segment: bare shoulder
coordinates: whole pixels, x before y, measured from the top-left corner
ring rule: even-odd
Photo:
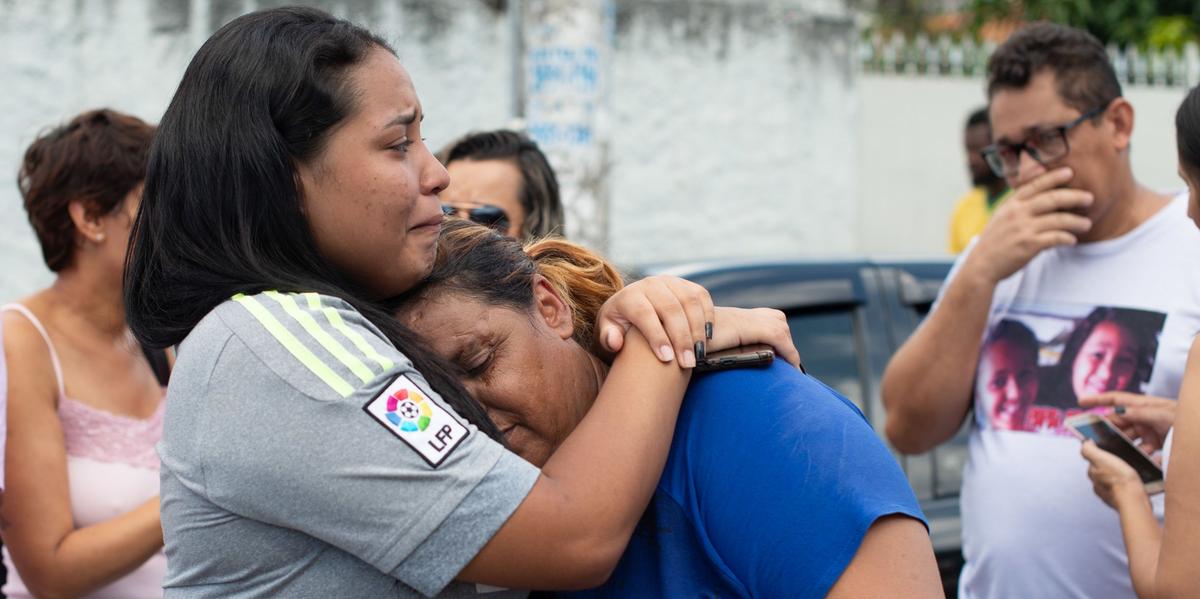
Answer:
[[[833,599],[846,599],[866,597],[892,597],[908,599],[944,597],[936,561],[928,533],[923,524],[914,518],[898,514],[883,517],[875,521],[868,530],[855,555],[826,597]]]
[[[0,338],[3,344],[3,360],[8,382],[7,396],[8,402],[23,401],[33,397],[37,401],[48,400],[54,404],[57,385],[49,348],[35,325],[24,315],[14,310],[0,311]],[[35,310],[39,302],[36,295],[20,302],[26,306],[35,306],[31,311]]]

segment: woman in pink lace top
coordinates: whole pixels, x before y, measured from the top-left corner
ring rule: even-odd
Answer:
[[[122,297],[123,264],[132,220],[138,205],[154,128],[141,120],[109,110],[94,110],[80,115],[36,139],[25,154],[18,180],[28,216],[40,243],[46,265],[57,274],[52,286],[0,309],[8,417],[5,480],[0,529],[9,579],[3,590],[7,597],[76,596],[132,599],[161,596],[165,562],[159,514],[158,460],[154,447],[161,436],[164,392],[154,369],[126,327]]]

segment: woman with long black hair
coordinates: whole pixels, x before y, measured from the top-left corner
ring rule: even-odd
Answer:
[[[1118,511],[1135,592],[1142,599],[1158,599],[1195,597],[1200,586],[1200,571],[1194,566],[1200,558],[1200,440],[1200,338],[1192,343],[1177,402],[1157,398],[1115,393],[1083,401],[1085,407],[1118,406],[1119,415],[1109,417],[1122,427],[1146,449],[1162,448],[1168,454],[1164,516],[1161,527],[1139,476],[1130,465],[1089,441],[1084,444],[1081,455],[1090,462],[1088,473],[1100,498]],[[1188,216],[1200,227],[1200,86],[1191,90],[1175,115],[1179,171],[1189,190]]]
[[[515,588],[573,588],[597,584],[613,569],[660,476],[689,371],[693,342],[703,341],[713,311],[705,293],[675,280],[653,280],[611,301],[600,323],[602,337],[619,354],[590,414],[539,471],[504,448],[496,429],[449,368],[379,305],[416,284],[432,267],[442,215],[437,195],[450,181],[421,139],[422,108],[408,74],[385,43],[368,31],[313,9],[274,9],[239,17],[216,32],[194,56],[163,119],[153,148],[143,203],[135,224],[125,282],[130,326],[148,346],[180,345],[169,392],[162,445],[162,516],[169,597],[356,597],[475,594],[468,582]],[[782,314],[757,312],[715,323],[714,349],[754,340],[772,342],[795,360]],[[623,340],[618,326],[635,324]]]

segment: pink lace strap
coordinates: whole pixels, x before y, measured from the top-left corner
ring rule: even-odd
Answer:
[[[145,469],[159,470],[159,459],[154,446],[162,438],[164,403],[160,403],[154,414],[146,419],[135,418],[102,410],[64,396],[60,403],[58,411],[68,455],[96,460],[102,462],[121,463]]]
[[[106,411],[73,399],[66,395],[60,360],[45,328],[29,309],[21,304],[12,303],[0,307],[0,312],[9,311],[17,312],[30,321],[46,343],[55,373],[59,392],[58,413],[63,432],[66,452],[70,456],[86,458],[104,462],[121,463],[140,468],[158,470],[159,460],[154,447],[162,435],[164,404],[160,403],[154,414],[149,419],[140,419]]]
[[[21,304],[17,303],[10,303],[0,307],[0,312],[10,311],[18,313],[25,317],[32,324],[42,337],[46,344],[49,352],[55,374],[59,396],[65,398],[65,388],[61,365],[59,358],[52,342],[46,330],[40,321],[28,308]]]

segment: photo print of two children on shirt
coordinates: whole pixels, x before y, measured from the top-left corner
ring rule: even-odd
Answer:
[[[1052,308],[1032,306],[1009,310],[991,325],[981,351],[976,381],[976,413],[982,427],[991,429],[1069,435],[1063,424],[1067,418],[1082,411],[1078,399],[1111,391],[1142,392],[1153,371],[1155,358],[1166,315],[1158,312],[1106,306],[1056,306]]]

